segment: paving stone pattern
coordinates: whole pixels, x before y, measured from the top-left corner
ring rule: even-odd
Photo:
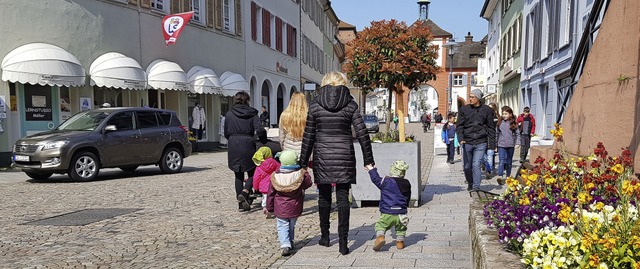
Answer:
[[[403,250],[396,250],[392,235],[387,235],[387,245],[379,252],[373,252],[374,226],[379,214],[376,207],[355,208],[351,212],[350,255],[342,256],[338,253],[336,212],[332,213],[331,236],[333,246],[329,248],[318,246],[319,232],[317,212],[317,195],[315,187],[307,189],[303,215],[299,218],[296,229],[296,252],[288,258],[281,257],[274,219],[265,219],[257,203],[251,212],[239,213],[234,197],[233,173],[226,167],[226,152],[200,153],[187,158],[182,174],[163,175],[153,166],[139,168],[135,173],[126,173],[116,169],[104,169],[97,181],[81,183],[67,182],[66,176],[56,175],[51,180],[39,182],[30,180],[22,173],[14,171],[0,172],[0,268],[348,268],[471,268],[468,229],[469,196],[466,191],[460,163],[452,165],[446,164],[444,155],[432,155],[432,132],[422,133],[420,124],[408,124],[408,132],[429,143],[422,143],[424,181],[428,184],[422,194],[423,204],[417,208],[411,208],[407,247]],[[135,208],[140,210],[80,226],[23,225],[29,222],[85,209],[100,209],[104,208]]]

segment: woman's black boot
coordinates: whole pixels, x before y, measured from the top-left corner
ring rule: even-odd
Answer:
[[[319,241],[319,245],[326,246],[324,247],[329,247],[330,245],[329,231],[330,227],[330,215],[331,207],[319,207],[319,215],[321,234],[321,238]]]
[[[350,207],[346,206],[338,207],[338,227],[339,247],[339,251],[342,255],[346,255],[350,253],[348,246],[348,237],[349,225],[350,211]]]

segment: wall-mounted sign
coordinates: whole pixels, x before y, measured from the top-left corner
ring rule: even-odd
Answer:
[[[52,121],[52,109],[51,94],[50,90],[42,90],[38,88],[31,88],[25,87],[25,119],[28,121]]]
[[[316,90],[316,84],[314,83],[305,83],[304,86],[304,90],[308,91],[312,91]]]
[[[92,105],[91,98],[87,97],[80,97],[80,111],[83,111],[92,109]]]
[[[276,61],[276,70],[277,72],[286,74],[288,73],[288,69],[285,62],[285,64],[283,64],[279,63],[281,62]]]

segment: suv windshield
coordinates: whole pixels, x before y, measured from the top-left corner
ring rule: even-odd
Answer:
[[[92,131],[96,129],[101,123],[110,113],[105,112],[93,111],[85,111],[87,112],[82,112],[75,115],[58,126],[57,130],[65,130],[69,131],[80,130]]]

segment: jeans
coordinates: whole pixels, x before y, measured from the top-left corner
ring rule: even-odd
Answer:
[[[499,177],[504,175],[503,171],[507,170],[506,171],[506,176],[509,177],[511,176],[512,165],[515,148],[513,147],[500,147],[498,148],[499,158],[499,166],[498,173]]]
[[[447,162],[451,162],[454,161],[454,157],[455,151],[454,141],[450,141],[448,145],[447,143]]]
[[[486,152],[487,148],[487,143],[483,143],[474,145],[463,143],[464,165],[464,173],[469,187],[473,189],[479,189],[481,183],[482,177],[481,165],[483,164],[483,157]]]
[[[486,163],[486,170],[488,173],[492,173],[494,171],[495,163],[495,150],[493,149],[487,149],[485,156],[486,158],[485,165]]]
[[[522,134],[521,137],[521,146],[520,161],[523,162],[525,161],[528,154],[528,151],[530,147],[531,136],[527,134]]]
[[[287,247],[291,248],[292,247],[291,243],[294,239],[295,223],[296,225],[297,218],[293,218],[285,219],[278,217],[276,223],[277,230],[278,234],[278,238],[280,242],[280,247],[283,248]]]
[[[245,183],[244,178],[244,172],[234,172],[235,176],[235,183],[236,197],[241,194],[242,194],[243,189],[247,189],[250,193],[253,187],[253,177],[255,170],[255,168],[246,172],[247,174],[247,180]]]

